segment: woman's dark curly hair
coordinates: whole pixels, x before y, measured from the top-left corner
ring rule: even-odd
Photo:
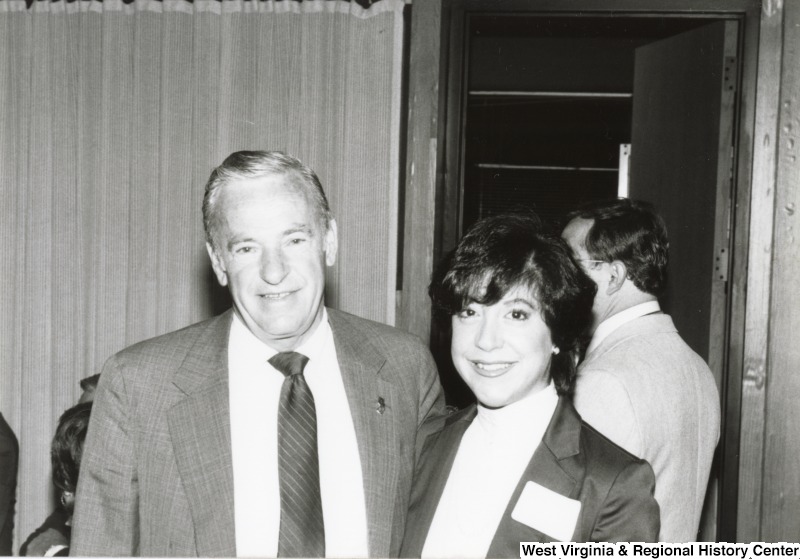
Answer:
[[[61,416],[51,446],[51,462],[53,472],[52,476],[54,485],[62,492],[75,492],[83,449],[83,444],[85,439],[92,407],[92,402],[86,402],[74,406],[66,410]]]
[[[596,286],[575,261],[567,244],[559,237],[544,231],[540,221],[534,214],[512,214],[487,217],[476,223],[453,250],[436,269],[429,291],[435,311],[451,316],[457,314],[473,302],[484,305],[494,305],[515,287],[527,288],[540,304],[542,318],[549,329],[553,342],[561,351],[551,359],[550,374],[559,395],[570,394],[576,371],[576,363],[582,337],[589,324]]]

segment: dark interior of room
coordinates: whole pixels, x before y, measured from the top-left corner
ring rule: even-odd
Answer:
[[[477,15],[470,18],[466,116],[464,182],[462,232],[482,216],[529,208],[558,228],[566,213],[584,202],[617,197],[620,144],[630,144],[635,48],[708,23],[704,19],[584,17],[524,17],[517,15]]]

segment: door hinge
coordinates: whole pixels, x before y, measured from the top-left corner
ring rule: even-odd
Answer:
[[[716,281],[728,282],[728,272],[729,252],[727,248],[723,248],[718,250],[715,256],[714,271],[714,277]]]

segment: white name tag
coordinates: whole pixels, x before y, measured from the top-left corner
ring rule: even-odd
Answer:
[[[537,530],[542,533],[558,541],[571,541],[581,508],[581,502],[564,496],[534,482],[528,481],[525,486],[510,516],[515,520]]]

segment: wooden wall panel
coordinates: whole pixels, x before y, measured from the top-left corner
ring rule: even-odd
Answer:
[[[742,391],[739,493],[738,506],[737,541],[760,541],[760,511],[762,496],[764,421],[766,401],[764,388],[767,381],[767,358],[772,248],[772,229],[774,208],[777,113],[781,61],[782,11],[779,5],[766,6],[771,3],[766,1],[762,14],[759,44],[759,64],[755,121],[750,227],[746,314],[744,357],[745,368]]]
[[[744,363],[744,348],[746,328],[747,275],[748,269],[751,180],[753,166],[755,113],[756,109],[757,73],[760,6],[755,4],[747,8],[746,19],[741,29],[740,55],[742,59],[742,74],[739,80],[739,118],[736,133],[738,158],[734,162],[735,198],[731,208],[732,214],[731,227],[732,243],[729,290],[729,310],[730,316],[726,367],[721,391],[722,399],[723,432],[719,443],[720,471],[719,519],[717,535],[719,541],[736,541],[739,472],[740,418]]]
[[[398,306],[397,325],[427,341],[429,337],[431,314],[427,288],[434,263],[434,251],[435,203],[437,187],[438,130],[440,66],[441,0],[423,0],[414,2],[411,12],[411,38],[409,69],[409,104],[406,173],[403,269],[403,287]]]
[[[800,201],[800,78],[800,3],[793,1],[783,3],[783,44],[780,103],[776,108],[778,115],[778,128],[775,147],[777,172],[775,190],[773,266],[770,312],[766,415],[764,419],[764,459],[763,464],[761,535],[765,541],[800,541],[800,469],[797,458],[800,451],[800,408],[797,401],[800,396],[800,345],[797,340],[800,329],[800,296],[796,287],[800,273],[800,215],[797,211]]]

